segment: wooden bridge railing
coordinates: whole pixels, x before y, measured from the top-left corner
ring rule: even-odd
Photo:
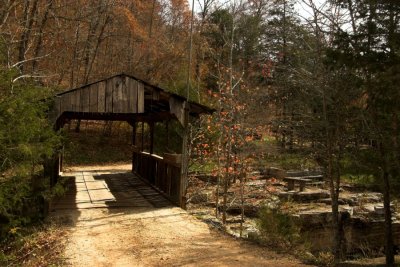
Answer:
[[[139,151],[133,150],[132,167],[132,171],[140,176],[161,191],[165,193],[168,198],[173,202],[180,205],[180,190],[181,168],[181,163],[161,157],[157,155]]]

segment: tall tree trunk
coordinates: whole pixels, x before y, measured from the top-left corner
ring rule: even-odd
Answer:
[[[34,58],[32,64],[32,71],[35,72],[38,62],[38,58],[42,49],[43,39],[43,32],[48,19],[48,15],[50,10],[51,9],[54,2],[54,0],[47,0],[47,3],[46,8],[44,13],[43,18],[40,24],[38,32],[38,39],[35,50],[34,54]]]
[[[75,69],[77,68],[78,62],[78,54],[79,46],[78,48],[80,33],[80,24],[79,20],[75,31],[74,51],[71,63],[71,67],[70,84],[70,88],[74,88],[75,84],[76,86],[75,79]]]
[[[389,178],[388,161],[385,149],[383,144],[381,142],[381,156],[383,160],[382,172],[383,190],[384,201],[385,227],[385,249],[386,265],[390,267],[394,265],[394,248],[392,232],[392,214],[390,204],[390,183]]]
[[[111,17],[107,16],[102,26],[101,27],[98,37],[96,40],[96,42],[93,54],[91,59],[87,67],[87,70],[85,78],[86,83],[88,82],[92,69],[94,62],[97,56],[98,51],[100,44],[101,44],[105,29]]]
[[[217,219],[219,216],[219,197],[220,193],[221,173],[221,167],[220,169],[221,164],[221,160],[222,142],[222,134],[224,130],[222,123],[221,124],[220,134],[218,138],[217,154],[218,164],[218,168],[216,194],[216,206],[215,215]],[[218,119],[221,123],[222,115],[221,113],[222,109],[222,105],[221,100],[220,98],[218,102],[219,106]],[[220,92],[221,94],[221,89]]]
[[[95,16],[94,21],[91,21],[89,30],[87,36],[86,43],[84,49],[84,56],[83,60],[84,74],[82,82],[83,84],[87,84],[88,83],[89,75],[90,75],[89,71],[89,67],[92,48],[93,50],[92,44],[94,40],[96,32],[100,22],[100,18],[101,14],[98,15],[100,16]]]
[[[390,194],[389,177],[389,173],[385,170],[383,174],[384,190],[384,201],[385,223],[385,247],[386,265],[389,266],[394,266],[394,249],[392,231],[392,218],[391,220],[392,215],[390,205]]]
[[[230,177],[230,168],[232,164],[231,155],[231,146],[232,148],[231,139],[231,127],[230,122],[228,125],[227,142],[225,150],[225,161],[226,159],[225,168],[224,182],[223,193],[223,209],[222,220],[223,224],[226,224],[227,212],[227,198],[231,175]]]
[[[325,130],[325,136],[327,159],[327,175],[329,180],[330,186],[331,201],[332,219],[333,241],[333,247],[332,249],[334,257],[335,264],[339,263],[341,259],[341,233],[339,211],[339,205],[338,201],[339,197],[340,179],[340,174],[338,170],[334,173],[334,147],[335,143],[331,128],[330,130],[329,127],[328,112],[326,90],[323,86],[323,111]]]
[[[149,78],[152,70],[152,67],[150,66],[151,58],[152,44],[153,46],[152,39],[153,28],[154,18],[154,14],[156,2],[156,0],[153,0],[150,17],[148,35],[148,41],[150,45],[147,46],[146,65],[146,76]]]
[[[241,212],[240,229],[240,237],[242,237],[243,233],[244,214],[244,205],[245,201],[244,194],[244,190],[246,175],[243,171],[244,170],[241,170],[239,176],[240,174],[240,194]]]
[[[336,265],[340,262],[341,258],[341,239],[342,241],[341,232],[341,226],[339,210],[339,186],[338,181],[341,177],[334,177],[340,174],[334,174],[333,169],[333,156],[331,153],[327,156],[329,157],[328,161],[328,165],[327,176],[329,177],[330,187],[331,200],[332,220],[333,242],[333,253]]]
[[[224,177],[223,195],[223,209],[222,218],[222,222],[225,226],[226,223],[227,213],[227,198],[229,183],[229,176],[228,171],[227,169],[230,167],[227,167]]]
[[[18,50],[18,62],[22,62],[21,63],[19,66],[21,73],[25,72],[24,71],[24,65],[23,61],[27,58],[25,58],[32,29],[34,22],[34,20],[35,15],[36,17],[38,0],[25,0],[24,7],[24,17],[23,15],[24,21],[23,20],[24,26],[24,28],[22,32]]]
[[[7,23],[9,17],[12,9],[18,4],[16,1],[17,0],[8,0],[7,2],[3,1],[3,7],[0,11],[0,28]]]

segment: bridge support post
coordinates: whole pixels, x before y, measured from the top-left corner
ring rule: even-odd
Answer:
[[[154,122],[150,122],[149,124],[150,132],[150,146],[149,150],[150,154],[153,154],[154,144]]]
[[[131,125],[132,125],[132,156],[132,172],[135,172],[135,157],[136,141],[137,125],[137,124],[134,120]]]
[[[186,197],[187,187],[189,158],[188,143],[188,138],[189,110],[189,106],[187,101],[186,100],[183,104],[184,113],[183,120],[183,124],[184,132],[183,130],[182,152],[182,157],[181,170],[179,200],[180,198],[180,207],[184,209],[186,209]]]

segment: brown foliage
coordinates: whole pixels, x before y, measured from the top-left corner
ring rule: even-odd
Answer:
[[[120,72],[126,72],[151,81],[157,83],[173,81],[185,68],[188,35],[187,30],[189,26],[190,12],[186,1],[178,0],[167,2],[162,1],[92,0],[73,0],[69,1],[53,0],[37,0],[33,1],[6,1],[6,5],[0,9],[0,35],[4,38],[8,56],[6,60],[8,66],[18,66],[22,75],[34,76],[47,85],[57,85],[63,87],[73,87]]]

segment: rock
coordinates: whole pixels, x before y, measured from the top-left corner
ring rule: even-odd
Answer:
[[[345,231],[347,247],[348,252],[363,250],[367,249],[371,251],[375,250],[377,251],[383,249],[383,244],[385,244],[385,224],[383,218],[379,220],[375,220],[371,218],[367,218],[353,217],[350,221],[345,227]],[[400,245],[400,223],[395,221],[392,224],[393,237],[393,241],[396,247]]]
[[[225,229],[225,227],[218,219],[214,218],[209,218],[204,220],[202,220],[206,223],[216,228],[221,229]]]
[[[322,199],[318,202],[323,203],[329,205],[331,205],[332,201],[331,198],[324,198],[326,199]],[[338,200],[338,204],[340,205],[344,205],[349,203],[347,202],[346,199],[339,198]]]
[[[218,181],[217,176],[205,174],[199,174],[195,175],[196,178],[204,182],[209,183],[213,185],[217,185]]]
[[[256,171],[252,171],[250,174],[250,176],[254,176],[252,177],[257,176],[255,177],[261,176],[261,171],[259,170],[254,170]]]
[[[305,251],[303,255],[302,255],[304,259],[310,262],[315,262],[316,260],[316,258],[311,252],[307,251],[306,252]]]
[[[385,210],[384,209],[384,205],[375,205],[374,208],[375,213],[380,215],[384,215]]]
[[[208,201],[210,202],[205,203],[205,206],[213,208],[217,207],[216,206],[216,202],[212,201]]]
[[[330,211],[302,211],[304,212],[300,212],[293,217],[302,227],[305,230],[315,228],[323,228],[330,227],[332,223],[332,212]],[[350,219],[350,212],[352,213],[353,212],[352,208],[346,207],[347,208],[342,208],[340,211],[340,216],[342,220],[342,221],[346,221]]]
[[[308,212],[303,212],[299,213],[297,218],[304,229],[310,229],[311,225],[313,227],[319,227],[323,228],[327,223],[331,221],[331,212],[306,211]]]
[[[246,181],[245,186],[255,187],[258,188],[262,188],[266,185],[266,181],[264,180],[255,180],[247,182]]]
[[[357,206],[358,204],[358,199],[355,197],[352,197],[348,198],[342,198],[347,202],[345,203],[351,206]]]
[[[374,206],[374,212],[378,215],[384,215],[385,211],[384,208],[384,204],[378,204]],[[392,213],[396,212],[395,211],[393,204],[391,204],[390,207]]]
[[[241,216],[234,216],[236,217],[228,218],[226,219],[226,223],[229,223],[230,224],[243,222],[241,218]]]
[[[251,218],[257,217],[258,213],[260,208],[258,206],[247,204],[245,204],[243,208],[244,210],[244,215]],[[231,214],[236,215],[241,214],[241,205],[237,204],[232,204],[234,205],[229,206],[227,210],[228,213]],[[221,205],[220,207],[219,207],[222,212],[223,207]]]
[[[382,202],[383,200],[383,195],[380,193],[375,192],[372,192],[368,193],[364,193],[358,194],[354,197],[358,200],[358,203],[375,203]]]
[[[198,204],[208,202],[209,197],[210,193],[204,192],[200,192],[192,195],[189,200],[191,204]]]
[[[354,212],[354,208],[352,207],[343,207],[342,209],[343,211],[348,213],[350,215],[348,216],[353,216]]]

